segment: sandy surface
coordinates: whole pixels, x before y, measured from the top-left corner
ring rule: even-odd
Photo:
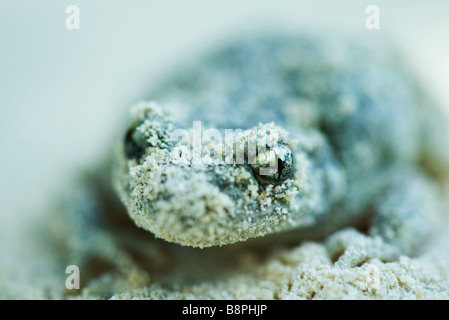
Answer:
[[[445,228],[437,233],[431,242],[415,257],[401,256],[397,261],[383,262],[375,258],[356,266],[341,267],[335,264],[329,252],[332,247],[332,237],[322,242],[306,242],[289,247],[273,246],[261,254],[246,248],[234,250],[220,248],[213,251],[178,247],[173,250],[185,258],[175,266],[158,270],[144,279],[137,275],[126,278],[114,271],[107,272],[94,280],[80,290],[72,290],[71,298],[94,299],[110,298],[115,299],[449,299],[449,234]],[[43,242],[42,237],[37,237],[35,241],[19,246],[20,239],[15,243],[1,243],[2,254],[14,245],[16,250],[0,263],[0,297],[8,299],[59,299],[67,297],[65,266],[61,259],[61,251],[50,251],[48,246]],[[158,240],[151,245],[155,251],[164,250],[166,243]],[[357,231],[349,229],[340,232],[356,235]],[[223,257],[215,260],[218,254]]]

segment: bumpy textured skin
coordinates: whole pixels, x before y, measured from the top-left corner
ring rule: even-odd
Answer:
[[[140,269],[152,270],[151,264],[162,259],[149,235],[185,246],[196,247],[226,246],[237,242],[260,243],[322,238],[343,227],[363,225],[365,235],[352,229],[335,233],[326,240],[329,256],[341,267],[356,266],[372,258],[388,261],[395,260],[401,253],[414,253],[427,237],[439,208],[438,186],[428,173],[437,174],[449,163],[449,151],[444,147],[441,137],[447,130],[439,113],[398,57],[385,48],[356,45],[343,39],[328,39],[298,36],[266,36],[238,41],[177,70],[147,97],[149,102],[142,102],[133,109],[131,122],[148,146],[133,158],[124,143],[112,157],[113,187],[125,208],[110,199],[113,195],[105,181],[89,183],[104,191],[89,192],[85,195],[105,211],[99,219],[86,218],[82,228],[67,233],[76,237],[81,233],[84,245],[71,245],[80,261],[89,256],[102,257],[124,270],[137,282],[146,283],[146,273]],[[261,185],[248,164],[216,164],[213,159],[199,164],[193,163],[193,154],[188,152],[186,141],[173,141],[170,136],[175,128],[192,128],[192,121],[202,121],[202,128],[243,129],[235,141],[253,140],[274,134],[294,151],[295,175],[279,186]],[[220,143],[216,140],[202,143],[203,155],[209,154],[211,148],[238,151],[237,143]],[[177,256],[181,249],[168,244],[165,249]],[[137,255],[140,262],[129,268]],[[95,217],[98,208],[87,210]],[[111,206],[121,213],[111,214]],[[109,169],[102,176],[110,176]],[[75,214],[73,219],[83,219]]]
[[[391,54],[371,52],[367,49],[339,40],[322,40],[294,37],[267,37],[238,42],[177,72],[149,96],[156,103],[142,103],[134,109],[133,118],[142,120],[139,130],[146,133],[150,145],[139,159],[130,159],[122,153],[116,174],[116,187],[132,219],[141,227],[164,239],[184,245],[203,247],[227,244],[286,231],[315,229],[332,230],[349,224],[361,215],[374,212],[376,222],[370,232],[405,246],[426,234],[432,220],[434,191],[432,184],[418,164],[423,158],[424,123],[420,115],[430,109],[416,91],[412,78],[398,66],[399,60]],[[203,128],[238,129],[245,131],[235,139],[254,138],[257,133],[275,133],[292,148],[295,159],[295,176],[280,186],[267,187],[259,185],[248,165],[192,164],[192,156],[183,154],[181,164],[178,158],[183,144],[170,142],[169,128],[191,128],[193,121],[202,121]],[[403,201],[407,212],[396,213],[395,201]],[[214,142],[203,141],[203,154],[208,153]],[[380,228],[381,223],[389,227],[388,232]],[[169,120],[177,124],[170,127]]]

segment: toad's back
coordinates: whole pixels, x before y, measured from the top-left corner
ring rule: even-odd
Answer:
[[[190,121],[200,120],[209,125],[221,128],[248,128],[261,123],[274,122],[292,132],[299,127],[310,127],[319,129],[327,138],[342,161],[352,168],[362,166],[361,170],[384,165],[393,161],[415,161],[421,157],[422,141],[429,127],[427,121],[437,121],[430,115],[435,111],[432,105],[423,101],[423,97],[411,75],[405,69],[398,56],[383,49],[352,44],[342,39],[316,39],[294,36],[280,36],[255,38],[235,43],[202,60],[197,64],[178,70],[161,86],[148,97],[161,103],[165,107],[174,111],[179,118]]]

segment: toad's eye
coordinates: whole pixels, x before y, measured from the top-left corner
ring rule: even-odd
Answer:
[[[142,124],[142,120],[138,120],[133,123],[129,128],[126,133],[124,143],[124,150],[125,154],[128,159],[139,159],[144,153],[149,144],[143,133],[140,132],[136,129]]]
[[[280,185],[286,180],[292,177],[294,173],[294,166],[293,155],[291,149],[283,143],[279,143],[273,148],[267,148],[258,153],[254,161],[251,165],[252,170],[256,178],[260,183],[265,185],[269,184]]]

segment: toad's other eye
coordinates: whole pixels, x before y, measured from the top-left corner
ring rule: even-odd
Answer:
[[[267,185],[267,184],[280,185],[286,180],[292,177],[294,173],[294,164],[293,155],[291,149],[283,143],[279,143],[275,148],[268,148],[258,153],[254,161],[251,165],[252,170],[257,180],[262,184]]]
[[[126,132],[124,144],[124,150],[125,154],[128,159],[139,159],[144,153],[149,144],[148,144],[147,140],[143,134],[136,129],[142,124],[142,120],[138,120],[133,123]]]

